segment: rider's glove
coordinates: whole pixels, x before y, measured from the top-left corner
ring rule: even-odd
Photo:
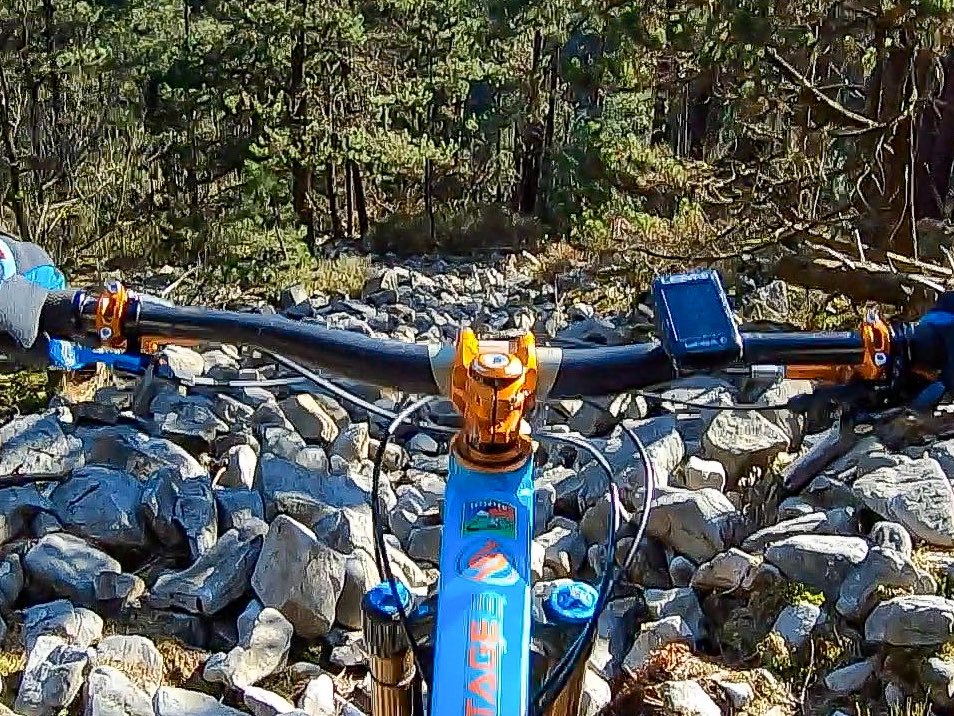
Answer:
[[[20,241],[0,231],[0,330],[13,338],[20,347],[28,350],[38,343],[40,318],[46,299],[50,292],[67,288],[65,276],[54,264],[49,254],[36,244]],[[76,370],[84,365],[76,356],[73,344],[61,340],[40,338],[46,345],[46,351],[50,366],[63,370]]]
[[[954,395],[954,290],[941,295],[936,303],[919,321],[913,333],[911,340],[912,361],[916,365],[941,371],[941,379],[948,394]]]
[[[65,276],[55,266],[52,259],[47,252],[35,244],[19,241],[6,234],[0,233],[0,331],[9,335],[24,349],[32,348],[37,339],[41,313],[49,292],[66,288]]]

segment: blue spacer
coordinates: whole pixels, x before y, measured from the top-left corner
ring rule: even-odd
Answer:
[[[393,619],[399,612],[398,604],[394,597],[394,593],[389,582],[385,581],[374,586],[366,592],[362,601],[364,610],[373,616],[386,619]],[[401,605],[405,611],[409,608],[411,601],[411,594],[402,582],[396,581],[397,592],[401,601]]]
[[[573,581],[555,586],[545,603],[545,609],[549,618],[557,624],[581,624],[592,618],[594,614],[598,598],[598,591],[589,584],[579,581]]]

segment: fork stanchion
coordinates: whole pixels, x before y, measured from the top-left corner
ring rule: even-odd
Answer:
[[[368,653],[371,677],[371,716],[413,716],[417,682],[417,675],[412,651],[400,619],[399,607],[389,583],[383,582],[368,590],[362,599],[363,635]],[[397,588],[405,612],[410,612],[412,605],[411,593],[398,581]]]
[[[582,631],[587,622],[594,614],[598,597],[597,590],[584,582],[572,580],[558,580],[543,599],[542,609],[535,626],[538,645],[541,650],[541,666],[548,672],[556,665]],[[578,716],[583,682],[589,658],[588,651],[579,661],[565,688],[546,712],[544,716]],[[543,680],[546,676],[536,675],[535,680]]]

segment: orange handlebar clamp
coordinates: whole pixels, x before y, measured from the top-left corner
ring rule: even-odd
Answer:
[[[878,314],[871,312],[861,326],[860,330],[864,346],[861,362],[855,365],[795,365],[786,367],[785,374],[787,378],[817,380],[838,383],[846,383],[853,379],[859,379],[868,381],[881,380],[887,377],[886,370],[888,359],[891,354],[891,329]]]
[[[103,344],[111,348],[119,349],[125,346],[125,339],[122,334],[122,324],[129,301],[129,295],[124,285],[118,281],[109,281],[97,301],[95,323],[97,334]]]
[[[471,328],[464,328],[458,336],[455,361],[451,376],[451,399],[463,416],[463,428],[453,440],[454,449],[462,460],[479,470],[500,472],[512,469],[532,452],[532,444],[524,416],[534,405],[538,378],[535,339],[531,333],[510,341],[479,341]]]

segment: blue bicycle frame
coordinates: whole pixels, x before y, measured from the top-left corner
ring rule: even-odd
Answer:
[[[431,706],[432,716],[492,716],[529,713],[531,612],[530,546],[533,536],[534,487],[532,457],[515,470],[499,474],[475,471],[463,466],[451,450],[445,498],[443,535],[440,558],[439,602],[435,635],[435,652]]]

